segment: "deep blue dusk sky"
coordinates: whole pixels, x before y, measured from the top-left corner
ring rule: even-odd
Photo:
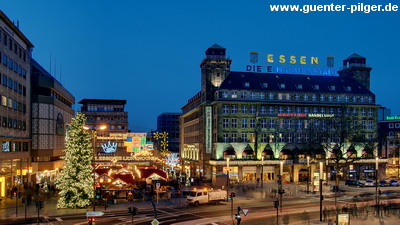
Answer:
[[[180,112],[180,108],[186,104],[187,100],[200,90],[200,70],[199,65],[206,49],[216,42],[227,49],[227,54],[232,60],[232,71],[244,71],[249,61],[249,51],[253,52],[302,56],[335,56],[335,66],[338,70],[342,60],[355,52],[367,58],[367,62],[373,69],[371,73],[371,90],[377,95],[377,103],[392,109],[392,115],[400,115],[399,92],[400,12],[377,12],[368,14],[343,12],[311,13],[277,13],[268,11],[268,4],[342,4],[357,3],[350,0],[346,1],[276,0],[269,1],[239,0],[166,1],[162,0],[144,1],[108,1],[100,0],[94,1],[15,0],[2,2],[1,9],[10,19],[19,22],[21,30],[35,46],[33,56],[46,70],[50,69],[50,54],[52,58],[52,74],[60,81],[60,68],[62,67],[61,83],[75,96],[77,102],[85,98],[126,99],[131,131],[149,131],[156,128],[156,116],[163,112]],[[363,2],[378,4],[385,4],[391,1],[376,0]],[[54,61],[58,70],[54,73]]]

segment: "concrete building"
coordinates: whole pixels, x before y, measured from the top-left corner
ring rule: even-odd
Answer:
[[[379,146],[381,155],[389,159],[386,169],[386,177],[400,177],[400,156],[399,158],[400,152],[400,115],[398,116],[387,116],[384,121],[379,121],[378,124]]]
[[[30,82],[31,73],[30,66],[31,53],[34,46],[12,21],[0,10],[0,84],[1,107],[0,114],[1,119],[0,134],[0,142],[1,146],[0,159],[0,196],[6,196],[8,191],[13,187],[19,187],[22,183],[27,185],[30,171],[30,160],[31,138],[30,134],[31,128],[31,114],[30,99],[31,95]]]
[[[55,181],[59,169],[62,165],[63,161],[60,157],[64,155],[66,131],[66,124],[70,124],[75,113],[71,106],[76,103],[74,96],[59,82],[38,63],[33,59],[31,59],[31,65],[32,103],[32,148],[31,152],[32,160],[32,172],[33,176],[32,180],[34,183],[49,184]]]
[[[310,156],[311,175],[318,171],[319,162],[327,163],[328,179],[337,174],[341,177],[350,178],[365,178],[374,176],[376,149],[373,144],[377,137],[377,110],[379,106],[375,104],[375,96],[369,89],[371,68],[366,63],[366,58],[354,53],[343,61],[343,67],[338,72],[338,76],[295,74],[270,72],[262,73],[230,71],[231,60],[226,55],[226,49],[216,44],[206,50],[205,57],[200,64],[201,72],[201,91],[191,98],[183,108],[180,125],[180,151],[183,162],[183,169],[188,177],[202,177],[215,180],[218,175],[226,174],[228,159],[230,179],[238,182],[260,178],[264,180],[274,180],[281,173],[284,180],[297,182],[307,179],[307,168],[306,157]],[[354,128],[362,139],[357,142],[338,144],[343,138],[333,132],[342,123]],[[357,161],[340,171],[336,171],[332,159],[341,152],[346,157],[355,157]],[[330,152],[323,146],[331,146],[336,149],[337,155]],[[343,123],[344,119],[352,122]]]

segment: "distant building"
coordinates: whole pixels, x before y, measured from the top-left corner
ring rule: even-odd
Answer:
[[[383,157],[387,157],[389,160],[386,171],[386,177],[395,176],[400,177],[400,157],[399,159],[400,151],[400,114],[399,116],[387,117],[386,120],[378,122],[379,147],[379,150],[382,156]]]
[[[168,140],[167,138],[168,144],[168,150],[172,152],[179,152],[179,117],[183,114],[179,113],[161,113],[157,118],[157,131],[160,132],[167,132],[168,134]]]
[[[380,107],[378,110],[378,121],[381,121],[386,120],[386,117],[390,117],[391,115],[391,109],[389,109],[385,107]]]
[[[70,124],[75,113],[71,106],[76,103],[74,96],[35,60],[31,58],[32,108],[32,148],[31,152],[32,160],[32,173],[36,175],[33,180],[39,183],[54,182],[62,165],[63,161],[60,157],[64,155],[66,132],[66,124]]]
[[[345,178],[369,178],[374,176],[376,150],[373,144],[377,137],[377,110],[379,106],[375,104],[375,96],[370,90],[370,71],[373,69],[366,64],[366,58],[354,53],[343,61],[343,67],[338,71],[339,76],[293,74],[285,73],[262,73],[234,71],[229,70],[232,60],[226,56],[226,49],[216,44],[206,50],[205,57],[200,64],[201,72],[201,91],[192,97],[182,108],[180,135],[180,154],[182,159],[186,177],[201,177],[214,180],[219,175],[226,174],[228,158],[230,179],[236,181],[255,180],[259,177],[263,180],[274,180],[280,172],[284,180],[297,182],[307,180],[306,156],[312,157],[311,174],[318,171],[318,163],[328,161],[328,178],[333,178],[336,173]],[[334,164],[330,159],[335,154],[324,149],[321,143],[337,143],[341,140],[338,134],[333,131],[335,124],[341,123],[342,117],[352,121],[351,127],[358,127],[363,136],[363,144],[359,146],[347,145],[340,150],[345,157],[349,156],[358,158],[354,164],[342,171],[335,171]],[[282,161],[282,171],[279,170]]]
[[[6,189],[29,183],[31,138],[30,134],[31,128],[31,107],[30,103],[31,93],[30,85],[31,75],[30,63],[31,55],[34,46],[12,21],[0,10],[0,96],[1,100],[0,111],[0,143],[1,147],[0,156],[0,196],[6,196]]]

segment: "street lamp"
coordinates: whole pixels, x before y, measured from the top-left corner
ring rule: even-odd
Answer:
[[[379,217],[379,208],[378,193],[378,175],[379,157],[376,157],[375,173],[375,188],[376,190],[375,189],[376,200],[377,214]]]
[[[263,169],[264,157],[262,154],[262,164],[261,177],[261,188],[263,188]]]
[[[227,199],[228,201],[229,193],[229,187],[230,185],[229,182],[230,184],[229,180],[230,182],[229,175],[229,157],[228,155],[226,159],[227,167]]]
[[[93,144],[93,161],[92,159],[93,175],[93,211],[95,211],[96,201],[96,185],[95,168],[95,162],[96,148],[97,130],[104,130],[108,127],[104,125],[102,125],[96,129],[97,128],[90,125],[85,125],[84,124],[83,129],[90,131],[91,131],[92,138]]]
[[[309,187],[310,177],[310,173],[309,169],[310,171],[309,164],[310,160],[310,156],[307,156],[307,194],[309,194]]]
[[[319,184],[320,200],[320,221],[322,221],[322,204],[323,198],[322,189],[322,185],[323,177],[322,179],[323,169],[323,162],[320,162],[320,166],[319,164],[320,168],[319,179]]]

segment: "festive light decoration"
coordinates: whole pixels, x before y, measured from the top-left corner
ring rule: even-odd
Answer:
[[[82,127],[85,125],[86,119],[85,115],[81,113],[77,113],[75,117],[72,120],[71,124],[69,124],[70,128],[67,132],[67,136],[65,154],[63,158],[65,162],[58,181],[58,189],[60,189],[60,197],[57,206],[59,208],[82,208],[90,205],[94,196],[93,171],[92,162],[94,153],[91,142],[92,137],[89,131],[84,130]]]

